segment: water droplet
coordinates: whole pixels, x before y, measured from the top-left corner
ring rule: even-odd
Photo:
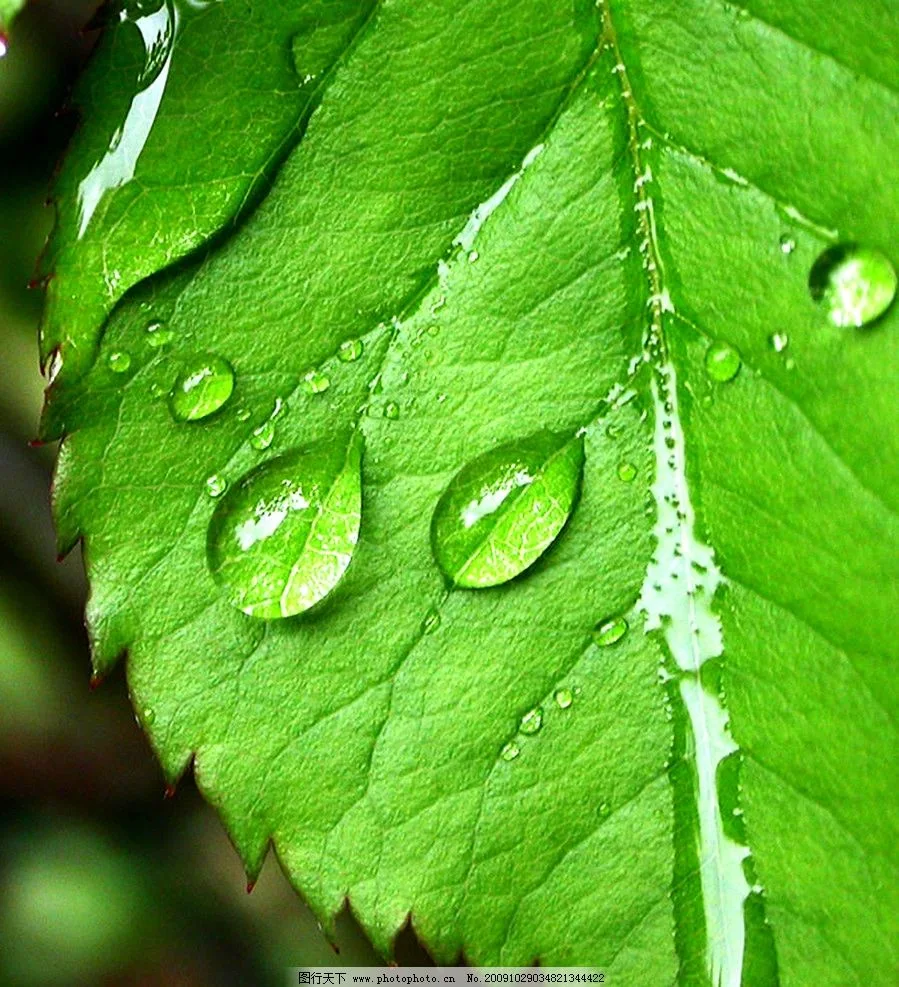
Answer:
[[[789,338],[786,333],[778,332],[769,335],[769,343],[776,352],[783,352],[787,347],[789,343]]]
[[[422,631],[424,634],[428,634],[432,633],[438,629],[441,622],[441,618],[439,613],[436,609],[432,608],[425,617],[422,624]]]
[[[573,704],[573,694],[571,690],[567,688],[559,688],[554,694],[555,701],[558,707],[562,709],[567,709]]]
[[[635,478],[637,474],[637,470],[634,464],[624,461],[617,466],[617,474],[620,479],[625,482],[632,482]]]
[[[307,371],[303,378],[304,386],[308,393],[315,394],[319,394],[328,390],[331,385],[330,379],[323,373],[316,369],[312,369]]]
[[[206,483],[207,492],[210,497],[216,498],[222,495],[227,488],[227,480],[220,474],[212,474],[207,478]]]
[[[431,526],[432,550],[440,568],[456,586],[480,588],[498,585],[517,576],[533,564],[557,538],[572,511],[576,500],[584,461],[583,437],[545,431],[495,448],[472,460],[451,480],[435,508]]]
[[[471,263],[475,263],[479,258],[479,254],[477,250],[471,250],[468,255],[468,261]]]
[[[622,428],[619,424],[610,423],[606,428],[606,434],[609,439],[616,439],[622,432]]]
[[[238,421],[243,422],[247,421],[251,415],[250,409],[246,407],[242,407],[237,410],[236,415]]]
[[[400,410],[399,405],[395,402],[391,401],[386,404],[384,408],[384,417],[391,420],[397,420],[400,415]]]
[[[742,361],[739,352],[732,346],[722,341],[711,343],[706,353],[705,365],[708,376],[713,380],[720,383],[731,381],[736,376],[740,369]]]
[[[143,711],[143,717],[144,723],[148,724],[152,724],[155,720],[156,716],[155,711],[150,707],[146,707]]]
[[[809,290],[814,300],[824,304],[829,320],[838,327],[861,327],[869,324],[881,316],[894,300],[897,289],[897,274],[889,259],[878,250],[851,244],[841,244],[824,251],[814,263],[809,276]]]
[[[596,626],[593,633],[593,637],[596,644],[601,647],[606,647],[614,644],[621,640],[625,635],[629,627],[628,622],[622,617],[615,617],[602,622]]]
[[[781,252],[787,255],[792,253],[796,247],[796,242],[793,238],[786,234],[782,234],[779,241]]]
[[[361,512],[361,434],[354,432],[285,453],[249,471],[219,502],[211,518],[207,539],[207,559],[214,579],[234,606],[252,616],[265,619],[288,617],[304,612],[328,595],[343,577],[353,555],[358,538]]]
[[[359,359],[363,352],[363,344],[361,340],[357,339],[350,339],[341,343],[338,352],[338,358],[343,362],[353,362]]]
[[[193,358],[185,365],[176,381],[169,398],[170,411],[177,421],[197,421],[208,417],[220,409],[230,399],[234,386],[234,373],[230,364],[220,357],[209,354],[202,354]]]
[[[525,714],[520,721],[519,728],[520,732],[527,735],[533,735],[539,732],[543,723],[543,713],[541,707],[536,707]]]
[[[597,808],[597,816],[601,819],[605,819],[609,817],[611,813],[611,807],[608,802],[602,802]]]
[[[439,335],[440,331],[439,325],[435,324],[430,324],[427,328],[427,332],[430,336],[435,337]]]
[[[159,348],[169,343],[174,337],[174,332],[161,321],[152,321],[146,326],[147,340],[149,345],[154,348]]]
[[[502,748],[501,755],[502,759],[506,761],[511,761],[518,757],[520,753],[520,747],[516,742],[510,741]]]
[[[262,451],[270,447],[275,437],[276,426],[273,420],[269,419],[253,430],[249,441],[251,446],[258,451]]]
[[[115,373],[124,373],[128,371],[131,366],[131,357],[126,351],[115,351],[110,354],[107,361],[109,368]]]

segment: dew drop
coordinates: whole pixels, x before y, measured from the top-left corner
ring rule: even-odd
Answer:
[[[174,332],[161,321],[152,321],[146,326],[147,340],[149,345],[154,348],[159,348],[169,343],[174,337]]]
[[[430,336],[435,337],[439,335],[440,331],[439,325],[435,324],[430,324],[427,328],[427,332]]]
[[[787,234],[783,234],[780,238],[779,242],[781,251],[786,255],[792,254],[796,247],[796,240]]]
[[[468,260],[471,264],[476,263],[479,258],[479,254],[477,250],[473,250],[468,253]]]
[[[615,439],[620,436],[622,429],[618,424],[610,423],[606,428],[606,433],[607,437],[611,439]]]
[[[841,244],[825,250],[813,264],[809,277],[809,290],[814,300],[823,304],[830,321],[837,327],[862,327],[878,319],[894,300],[897,289],[897,273],[889,259],[878,250],[851,244]]]
[[[146,707],[143,711],[143,719],[146,724],[151,724],[155,721],[156,717],[155,711],[150,707]]]
[[[211,474],[206,481],[206,489],[210,497],[216,498],[222,495],[227,488],[227,480],[220,474]]]
[[[273,419],[268,419],[252,431],[250,439],[250,445],[259,452],[268,449],[271,445],[275,437],[276,427]]]
[[[776,352],[783,352],[787,347],[789,343],[789,338],[786,333],[778,332],[770,335],[769,338],[769,343]]]
[[[205,419],[223,407],[230,397],[234,388],[234,373],[230,364],[220,357],[210,354],[201,354],[191,359],[183,368],[170,394],[169,405],[174,420],[185,422]]]
[[[115,351],[109,355],[107,363],[111,371],[115,373],[125,373],[131,368],[131,357],[126,351]]]
[[[250,409],[246,407],[240,407],[236,413],[237,420],[241,422],[245,422],[250,418],[251,414]]]
[[[361,340],[357,339],[350,339],[341,343],[338,352],[338,359],[346,363],[357,361],[363,353],[363,344]]]
[[[629,627],[628,622],[622,617],[615,617],[602,622],[596,626],[593,632],[593,637],[596,644],[601,647],[606,647],[614,644],[621,640],[625,635]]]
[[[520,722],[519,727],[520,732],[526,735],[533,735],[539,732],[543,723],[543,711],[539,706],[525,713]]]
[[[384,417],[391,420],[397,420],[400,416],[400,410],[399,405],[395,402],[391,401],[386,404],[384,410]]]
[[[313,394],[319,394],[328,390],[331,385],[330,379],[323,373],[316,369],[312,369],[307,371],[303,378],[303,384],[308,393]]]
[[[434,608],[432,608],[425,617],[422,623],[422,631],[424,634],[428,634],[432,633],[438,629],[441,622],[441,618],[439,612]]]
[[[431,526],[432,549],[438,565],[451,582],[462,587],[483,588],[507,582],[531,566],[557,538],[575,506],[584,460],[583,436],[544,431],[497,447],[472,460],[451,480],[435,508]]]
[[[501,752],[501,758],[506,761],[511,761],[518,757],[520,753],[520,746],[515,742],[510,740],[503,748]]]
[[[633,481],[637,474],[637,470],[634,464],[627,461],[622,461],[617,468],[617,474],[620,480],[628,483]]]
[[[361,434],[352,432],[285,453],[251,470],[220,500],[212,516],[207,537],[207,559],[212,576],[232,605],[252,616],[264,619],[286,618],[304,612],[328,595],[342,579],[353,555],[358,538],[361,514]]]
[[[742,361],[739,353],[733,346],[721,341],[711,343],[706,353],[705,365],[708,376],[713,380],[720,383],[729,382],[736,376],[740,369]]]
[[[609,817],[611,813],[611,808],[608,802],[603,802],[596,808],[597,816],[601,819],[605,819]]]
[[[567,688],[559,688],[554,694],[554,699],[557,705],[561,709],[567,709],[573,704],[573,694],[571,690]]]

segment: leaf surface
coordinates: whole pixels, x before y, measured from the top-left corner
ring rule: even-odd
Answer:
[[[897,974],[897,816],[895,811],[897,546],[896,308],[864,330],[835,327],[807,290],[813,261],[836,241],[857,241],[896,259],[895,64],[869,4],[757,4],[747,9],[701,0],[615,0],[604,9],[538,0],[454,4],[396,1],[376,8],[331,75],[308,126],[254,211],[195,258],[139,284],[114,311],[91,369],[53,385],[44,421],[48,434],[63,433],[55,501],[62,544],[84,537],[92,588],[88,614],[97,669],[106,672],[124,648],[136,708],[171,779],[193,762],[198,784],[222,816],[252,875],[272,840],[292,881],[326,920],[348,900],[377,945],[386,950],[408,915],[435,956],[493,963],[597,964],[617,983],[890,984]],[[234,481],[267,457],[354,428],[365,436],[360,541],[344,578],[321,605],[298,619],[264,622],[240,613],[220,594],[205,564],[211,473]],[[431,554],[430,518],[449,481],[479,455],[543,430],[584,436],[581,498],[554,544],[522,576],[491,589],[448,588]],[[233,398],[206,422],[174,422],[162,397],[195,352],[223,357],[237,376]],[[727,382],[708,376],[705,353],[714,342],[737,350],[740,370]],[[149,343],[150,320],[174,331],[166,348]],[[630,625],[623,637],[592,632],[618,616]],[[115,372],[107,357],[128,352],[129,370]],[[359,359],[342,359],[350,339],[362,342]]]

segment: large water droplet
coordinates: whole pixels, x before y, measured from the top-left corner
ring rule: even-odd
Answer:
[[[595,643],[601,647],[606,647],[616,643],[622,639],[627,632],[629,626],[626,620],[622,617],[615,617],[602,622],[594,629],[593,635]]]
[[[313,394],[319,394],[324,392],[330,388],[331,382],[327,375],[316,369],[310,369],[304,376],[303,380],[304,386],[308,393]]]
[[[543,711],[539,706],[527,712],[521,719],[519,727],[520,732],[527,735],[533,735],[539,732],[543,723]]]
[[[229,400],[234,388],[234,373],[230,364],[220,357],[210,354],[201,354],[190,359],[184,366],[170,394],[169,403],[172,416],[178,421],[197,421],[208,417],[220,409]]]
[[[518,757],[520,753],[520,746],[515,742],[510,740],[503,748],[500,755],[503,760],[507,761],[511,761]]]
[[[174,332],[161,321],[152,321],[146,326],[147,340],[149,345],[154,348],[159,348],[171,342],[174,336]]]
[[[126,351],[115,351],[110,354],[107,360],[108,367],[115,373],[125,373],[130,369],[131,363],[131,357]]]
[[[897,289],[897,273],[889,259],[878,250],[851,244],[841,244],[828,249],[819,256],[812,268],[809,277],[809,289],[813,299],[822,303],[831,322],[838,327],[862,327],[879,318],[893,302]]]
[[[338,358],[343,362],[353,362],[359,359],[363,351],[363,343],[358,339],[351,339],[341,343],[338,352]]]
[[[361,514],[361,434],[354,432],[285,453],[250,471],[221,499],[211,518],[207,539],[207,557],[212,576],[233,605],[249,615],[265,619],[288,617],[304,612],[328,595],[342,578],[352,558],[358,538]]]
[[[705,365],[708,376],[714,381],[722,383],[730,381],[736,376],[740,369],[742,361],[739,352],[729,344],[722,341],[711,343],[706,353]]]
[[[573,694],[571,689],[567,688],[559,688],[554,694],[554,698],[557,705],[560,709],[567,709],[573,704]]]
[[[499,585],[520,574],[537,560],[558,536],[575,506],[584,459],[583,437],[543,431],[524,439],[502,445],[474,459],[453,478],[435,508],[431,528],[432,550],[442,571],[456,586],[480,588]]]

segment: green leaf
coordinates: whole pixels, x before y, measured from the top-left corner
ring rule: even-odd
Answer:
[[[347,898],[376,945],[386,952],[407,915],[438,960],[601,965],[612,983],[891,984],[899,967],[895,789],[897,560],[895,382],[899,343],[897,306],[863,329],[836,325],[808,282],[817,258],[841,242],[880,252],[896,268],[897,159],[892,137],[899,107],[894,33],[884,6],[754,1],[750,10],[702,0],[615,0],[599,12],[590,4],[395,1],[376,8],[326,81],[317,110],[256,208],[195,257],[135,286],[104,327],[99,359],[51,387],[44,428],[63,433],[55,501],[61,544],[84,537],[92,590],[87,616],[100,673],[127,647],[130,692],[170,779],[193,763],[199,786],[220,812],[252,875],[272,841],[292,881],[327,922]],[[354,426],[365,437],[360,537],[346,574],[313,612],[268,623],[240,613],[214,583],[204,552],[217,489],[286,450],[329,439]],[[451,480],[480,456],[543,431],[584,436],[581,495],[561,535],[518,579],[490,589],[448,589],[431,549],[430,520]],[[192,353],[215,353],[235,369],[234,396],[203,423],[174,421],[164,397]],[[162,322],[174,333],[168,346],[151,345],[148,322]],[[116,374],[107,360],[127,352],[130,368]]]
[[[25,0],[0,0],[0,32],[7,32],[14,19],[24,5]],[[5,54],[6,40],[2,39],[0,43],[2,50],[0,57]]]

